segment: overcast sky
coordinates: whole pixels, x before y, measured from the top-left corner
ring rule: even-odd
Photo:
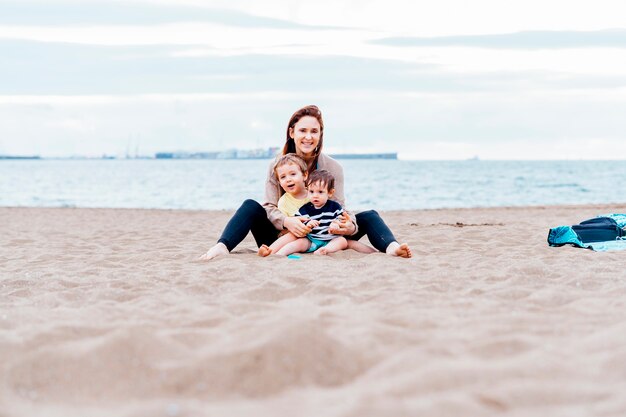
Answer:
[[[478,156],[483,159],[623,159],[626,151],[626,4],[622,1],[501,0],[375,1],[209,0],[113,1],[0,0],[0,154],[56,156],[142,153],[183,150],[195,151],[282,146],[287,121],[295,109],[307,104],[318,104],[326,118],[325,145],[328,152],[398,152],[403,159],[463,159]]]

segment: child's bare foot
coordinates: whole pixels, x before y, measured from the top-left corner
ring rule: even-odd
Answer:
[[[386,253],[390,255],[405,258],[412,258],[412,253],[410,248],[407,243],[400,244],[393,242],[387,248]]]
[[[223,243],[219,242],[208,251],[206,253],[199,257],[200,262],[201,261],[207,261],[216,258],[216,257],[229,254],[229,252],[227,248]]]
[[[257,254],[262,257],[266,257],[272,254],[272,249],[266,245],[264,243],[258,250]]]
[[[326,255],[328,254],[328,250],[324,247],[319,249],[315,251],[314,250],[314,255]]]

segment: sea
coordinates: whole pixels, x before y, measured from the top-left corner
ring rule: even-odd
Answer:
[[[372,160],[339,160],[344,169],[346,205],[351,210],[393,210],[476,207],[559,205],[626,202],[626,161],[416,161]],[[0,207],[60,207],[228,210],[236,209],[246,198],[263,201],[264,183],[271,160],[170,160],[148,159],[43,159],[39,160],[0,160]]]

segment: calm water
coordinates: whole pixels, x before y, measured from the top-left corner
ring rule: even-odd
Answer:
[[[419,161],[341,160],[345,175],[347,206],[352,209],[376,208],[382,210],[401,209],[603,203],[626,203],[626,161]],[[246,198],[262,199],[269,160],[28,160],[22,161],[0,160],[0,206],[153,208],[174,209],[234,209]]]

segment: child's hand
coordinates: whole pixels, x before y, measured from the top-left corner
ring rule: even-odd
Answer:
[[[316,220],[311,220],[305,224],[312,229],[319,226],[320,224],[320,222]]]

